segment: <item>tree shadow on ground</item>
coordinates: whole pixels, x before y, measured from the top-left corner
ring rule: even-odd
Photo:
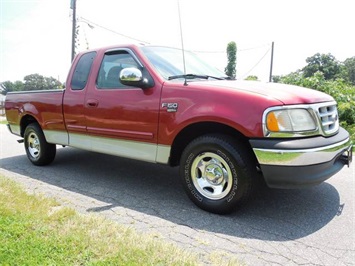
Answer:
[[[100,212],[118,207],[122,207],[166,220],[176,224],[182,224],[191,228],[243,238],[277,241],[286,241],[302,238],[317,231],[329,223],[341,210],[339,195],[336,189],[328,183],[305,189],[297,190],[289,190],[263,189],[256,198],[243,208],[231,214],[222,216],[208,213],[196,207],[185,194],[178,175],[178,169],[165,166],[126,159],[69,148],[57,149],[57,157],[51,165],[43,167],[33,166],[27,159],[25,155],[1,159],[0,166],[4,169],[71,191],[108,203],[104,206],[90,208],[86,211]]]

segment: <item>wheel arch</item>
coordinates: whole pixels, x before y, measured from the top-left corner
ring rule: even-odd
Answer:
[[[201,122],[197,123],[191,124],[182,130],[181,130],[175,138],[171,148],[170,157],[169,162],[171,166],[175,166],[179,165],[182,153],[187,145],[194,139],[203,135],[210,134],[221,134],[226,135],[238,140],[246,145],[251,151],[251,147],[249,143],[248,138],[234,128],[229,126],[222,123],[214,122]]]
[[[25,115],[21,118],[20,125],[20,130],[21,130],[20,132],[22,137],[24,137],[24,134],[27,126],[32,123],[35,123],[39,125],[39,122],[31,115],[27,114]]]

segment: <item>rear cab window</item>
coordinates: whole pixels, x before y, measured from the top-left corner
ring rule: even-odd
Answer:
[[[96,52],[89,52],[87,53],[82,55],[79,60],[76,66],[75,67],[71,82],[71,89],[74,90],[81,90],[85,88],[94,59],[96,55]]]

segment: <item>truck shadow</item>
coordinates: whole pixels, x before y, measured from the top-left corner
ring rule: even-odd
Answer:
[[[265,189],[251,202],[243,208],[231,214],[223,216],[208,213],[196,207],[186,196],[179,179],[178,169],[165,166],[136,161],[68,148],[57,150],[57,157],[51,165],[44,167],[35,167],[27,159],[25,155],[2,159],[0,161],[1,168],[71,191],[90,197],[107,204],[97,207],[91,207],[85,210],[98,213],[117,207],[122,207],[166,220],[176,224],[184,225],[191,228],[243,238],[277,241],[286,241],[302,238],[317,231],[329,223],[333,218],[341,213],[340,199],[337,190],[328,183],[302,190],[285,190]]]

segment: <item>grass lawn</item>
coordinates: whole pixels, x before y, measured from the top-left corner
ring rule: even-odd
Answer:
[[[53,200],[42,197],[27,194],[15,183],[0,176],[0,259],[1,265],[196,265],[197,263],[193,256],[169,244],[162,243],[150,236],[142,236],[129,229],[125,228],[94,215],[80,215],[73,210],[59,205]]]
[[[163,241],[152,235],[144,234],[139,234],[133,230],[102,218],[96,215],[91,215],[78,214],[75,210],[59,205],[55,200],[36,195],[29,195],[16,183],[0,175],[0,265],[7,265],[201,265],[196,255],[185,251]],[[210,261],[212,265],[239,265],[236,260],[222,254],[210,254]]]

